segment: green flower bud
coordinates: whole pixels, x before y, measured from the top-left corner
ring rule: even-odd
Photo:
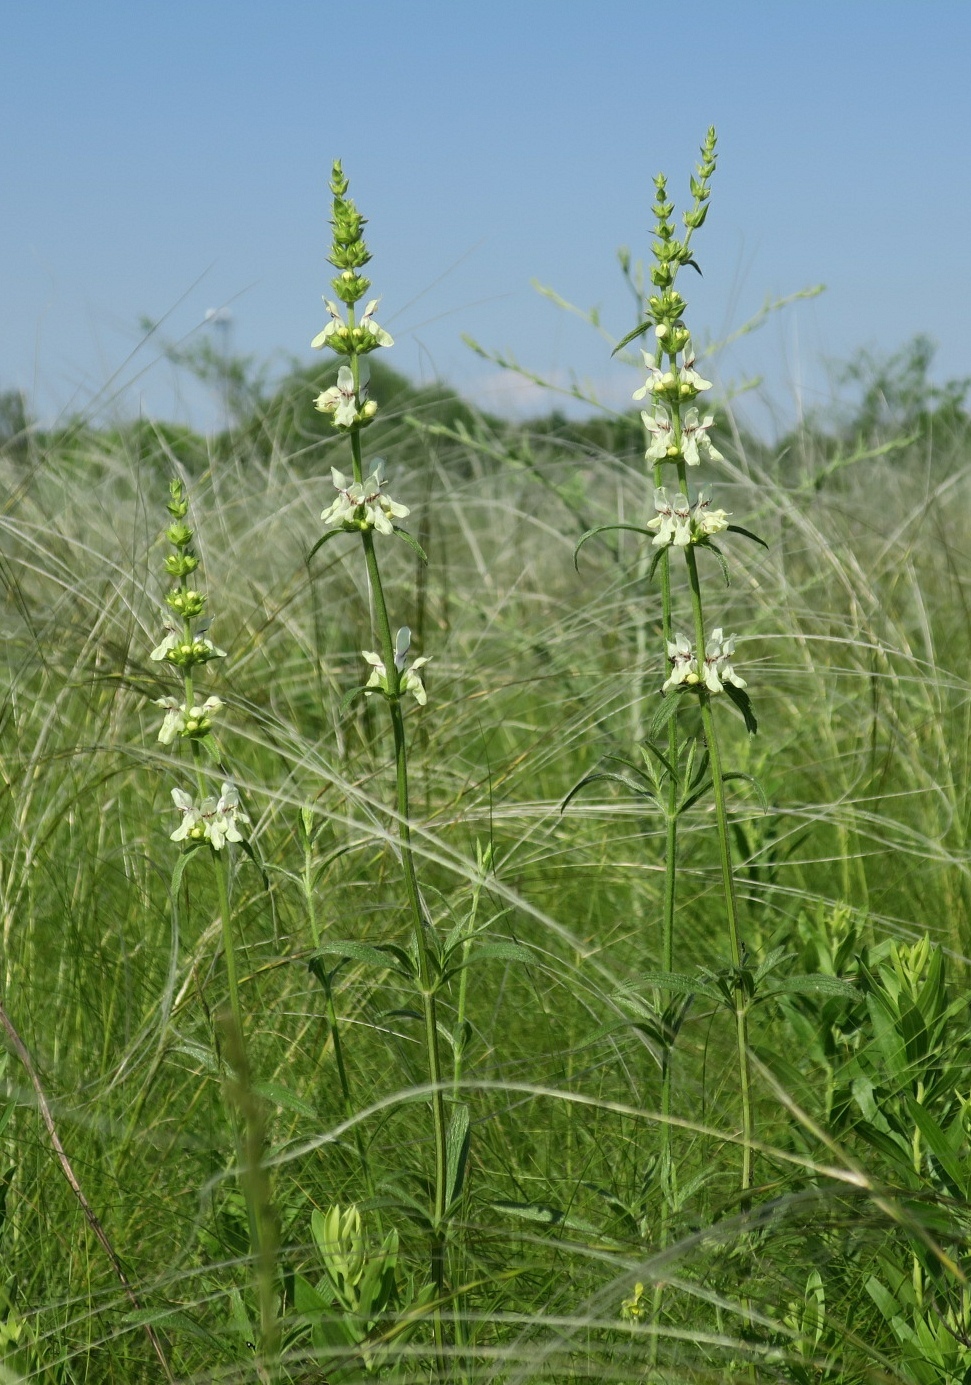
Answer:
[[[350,305],[361,299],[366,293],[371,283],[365,276],[356,274],[353,270],[348,268],[330,282],[338,299],[346,304]]]
[[[187,526],[181,523],[175,523],[166,530],[166,537],[173,547],[185,549],[191,543],[193,536],[193,531]]]
[[[698,229],[703,225],[706,219],[708,210],[707,204],[702,204],[692,211],[683,213],[683,218],[685,226],[691,229]]]
[[[358,269],[367,264],[371,257],[362,240],[348,246],[333,246],[329,259],[331,264],[340,269]]]
[[[193,554],[184,552],[180,554],[168,554],[163,561],[163,566],[166,573],[175,578],[181,578],[189,575],[199,567],[199,559]]]
[[[190,620],[198,617],[203,612],[206,602],[206,595],[191,589],[181,590],[168,593],[165,598],[167,604],[175,611],[185,619]]]
[[[334,197],[343,197],[349,187],[349,183],[347,179],[343,174],[342,168],[340,160],[335,160],[332,169],[332,174],[330,184],[330,188]]]

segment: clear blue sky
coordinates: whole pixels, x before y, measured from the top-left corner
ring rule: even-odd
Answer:
[[[613,362],[598,335],[559,312],[529,287],[535,277],[584,307],[597,304],[616,335],[631,326],[631,305],[615,264],[618,245],[648,253],[652,174],[663,168],[680,197],[707,124],[718,126],[720,157],[709,220],[695,242],[705,280],[690,279],[691,324],[699,338],[720,336],[743,322],[766,298],[825,281],[824,297],[792,309],[727,354],[717,370],[723,384],[760,372],[778,409],[791,410],[794,390],[810,406],[826,395],[822,358],[846,359],[861,345],[889,353],[920,331],[940,342],[939,378],[971,374],[968,304],[971,255],[969,175],[971,5],[954,0],[691,3],[678,32],[674,6],[639,0],[373,0],[369,4],[192,0],[40,0],[6,6],[3,21],[0,388],[23,387],[42,418],[121,393],[117,408],[206,421],[206,403],[176,382],[151,341],[139,348],[139,317],[162,318],[173,341],[199,330],[207,309],[229,305],[233,348],[278,363],[313,360],[308,341],[324,325],[329,163],[340,155],[369,228],[380,320],[399,341],[387,361],[417,378],[441,377],[495,405],[515,398],[459,340],[463,331],[543,372],[577,371],[620,406],[639,380]]]

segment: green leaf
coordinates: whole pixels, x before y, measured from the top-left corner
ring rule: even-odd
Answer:
[[[446,1208],[450,1207],[461,1196],[470,1145],[470,1112],[467,1103],[457,1103],[448,1127],[446,1139]]]
[[[240,844],[243,851],[249,858],[256,867],[260,873],[263,881],[264,889],[269,890],[269,877],[262,861],[258,858],[250,841],[244,839]]]
[[[679,775],[667,756],[651,738],[647,737],[641,742],[642,752],[649,751],[658,759],[670,778],[677,780]],[[648,763],[646,755],[644,763]]]
[[[428,557],[421,545],[405,530],[397,526],[393,526],[393,530],[395,535],[409,545],[417,554],[423,564],[428,565]]]
[[[406,951],[397,945],[388,943],[372,946],[352,940],[323,942],[310,960],[310,962],[328,956],[336,956],[370,965],[401,972],[409,977],[413,974],[411,960]]]
[[[195,1321],[182,1309],[161,1307],[154,1308],[131,1310],[123,1314],[123,1320],[133,1326],[162,1326],[165,1331],[181,1331],[205,1343],[216,1350],[222,1355],[236,1354],[228,1350],[226,1343]]]
[[[971,1171],[957,1155],[943,1130],[926,1109],[908,1095],[906,1102],[908,1110],[934,1158],[949,1179],[958,1197],[966,1198]]]
[[[716,1000],[720,999],[720,993],[703,977],[671,972],[652,971],[639,974],[637,984],[641,986],[649,986],[672,993],[686,995],[699,993]],[[618,998],[627,992],[618,992]]]
[[[661,703],[653,718],[648,734],[649,741],[659,739],[660,734],[677,714],[683,694],[681,690],[675,689],[669,692],[661,694]]]
[[[379,689],[369,689],[362,685],[348,692],[342,699],[338,709],[338,717],[343,719],[352,704],[361,696],[370,691],[382,691]]]
[[[764,813],[768,813],[769,809],[768,801],[762,786],[754,776],[742,771],[731,771],[722,775],[723,783],[735,780],[749,783],[755,790]]]
[[[294,1305],[298,1314],[306,1316],[315,1316],[329,1310],[331,1305],[310,1283],[302,1274],[294,1273]]]
[[[890,1323],[901,1314],[901,1308],[897,1301],[881,1282],[874,1277],[870,1277],[865,1284],[867,1290],[883,1317]]]
[[[334,538],[348,531],[341,529],[333,529],[324,533],[318,541],[314,545],[307,555],[305,561],[309,564],[310,561],[325,543]]]
[[[585,532],[576,544],[574,551],[574,561],[575,567],[578,571],[578,555],[581,548],[588,540],[601,533],[610,531],[623,530],[637,533],[648,538],[654,538],[652,533],[640,526],[621,523],[611,523],[597,526]]]
[[[524,946],[509,941],[496,941],[473,947],[468,958],[449,971],[452,975],[465,967],[487,960],[517,961],[526,964],[531,963],[534,959],[530,951]]]
[[[314,1106],[285,1087],[278,1083],[270,1081],[253,1083],[253,1091],[259,1096],[271,1104],[298,1114],[315,1119],[318,1114]]]
[[[173,899],[176,898],[183,874],[190,858],[200,850],[206,847],[207,843],[201,841],[193,843],[181,851],[177,859],[173,870],[170,887],[170,893]]]
[[[651,791],[622,775],[608,771],[595,771],[585,777],[574,786],[563,801],[560,807],[561,814],[581,789],[596,781],[605,780],[616,782],[621,784],[637,797],[649,798],[657,802],[656,795]]]
[[[794,976],[770,981],[764,991],[769,994],[815,994],[843,999],[850,1001],[857,999],[860,993],[857,987],[850,982],[828,974],[814,973]]]
[[[679,803],[677,811],[679,815],[687,811],[697,803],[713,786],[713,782],[710,778],[702,783],[691,793]]]
[[[758,729],[758,725],[748,693],[743,689],[738,688],[730,683],[724,683],[724,690],[729,698],[742,714],[746,729],[750,735],[755,735]]]
[[[716,558],[721,568],[726,586],[731,586],[731,574],[726,560],[721,551],[713,541],[707,539],[699,541],[696,546],[700,548],[704,548],[711,552]]]
[[[632,342],[641,337],[651,329],[653,325],[653,320],[649,319],[633,329],[620,340],[611,352],[611,356],[615,355]]]
[[[493,1209],[507,1215],[531,1222],[576,1231],[600,1240],[605,1239],[599,1228],[580,1218],[548,1205],[501,1200],[488,1203]]]
[[[769,545],[756,534],[741,526],[731,524],[727,526],[727,532],[732,533],[737,533],[745,537],[768,550]]]
[[[220,1066],[211,1049],[205,1046],[187,1041],[183,1041],[169,1045],[168,1051],[183,1054],[190,1057],[207,1071],[215,1073],[220,1072]]]

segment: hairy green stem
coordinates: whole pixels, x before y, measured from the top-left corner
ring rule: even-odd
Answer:
[[[400,858],[413,925],[418,966],[433,1119],[435,1173],[432,1221],[432,1274],[438,1298],[443,1297],[445,1273],[444,1225],[447,1193],[447,1130],[435,991],[438,979],[432,964],[424,909],[422,904],[412,844],[406,738],[400,699],[400,673],[395,662],[395,641],[388,612],[372,531],[365,528],[361,533],[378,637],[386,675],[388,707],[393,731]],[[434,1326],[440,1378],[447,1374],[441,1310],[437,1305],[434,1311]],[[350,435],[355,480],[363,479],[363,465],[359,431],[356,427]],[[351,361],[355,390],[360,393],[359,359],[353,355]]]
[[[668,973],[674,970],[674,939],[677,871],[678,819],[677,814],[679,790],[677,775],[679,752],[677,718],[672,716],[667,726],[667,755],[671,771],[667,776],[667,797],[665,821],[665,865],[662,928],[662,971]],[[666,1248],[669,1238],[669,1201],[672,1173],[671,1129],[669,1119],[671,1112],[673,1039],[669,1045],[666,1035],[661,1058],[661,1121],[660,1136],[661,1198],[658,1234],[660,1246]],[[662,634],[665,652],[673,637],[673,617],[669,552],[665,550],[659,563],[662,615]],[[657,1284],[653,1296],[653,1313],[656,1321],[662,1308],[664,1293],[663,1285]],[[659,1339],[654,1333],[650,1346],[650,1364],[656,1367]],[[662,485],[662,464],[658,461],[653,468],[655,489]]]
[[[709,756],[725,905],[732,965],[737,975],[744,960],[722,762],[709,691],[702,685],[698,693],[704,733]],[[748,1037],[748,1004],[738,977],[734,984],[736,1042],[738,1055],[743,1143],[740,1187],[742,1211],[747,1210],[750,1204],[749,1191],[752,1184],[752,1141],[754,1132],[752,1115],[750,1059]],[[699,662],[705,658],[706,640],[703,607],[696,555],[693,546],[685,549],[695,628],[695,640]],[[678,465],[682,487],[687,486],[683,462]]]
[[[333,992],[332,976],[321,963],[318,967],[316,963],[312,967],[313,973],[321,983],[324,991],[328,1025],[342,1097],[345,1119],[352,1125],[355,1143],[368,1197],[373,1201],[375,1193],[370,1166],[360,1127],[354,1120],[355,1112],[344,1056]],[[304,868],[302,881],[309,926],[315,950],[319,949],[320,941],[313,890],[313,851],[309,830],[304,838]]]
[[[222,1024],[227,1055],[234,1077],[229,1093],[229,1105],[241,1185],[245,1202],[256,1293],[260,1312],[261,1363],[264,1379],[276,1378],[279,1337],[275,1295],[276,1245],[268,1177],[262,1162],[265,1137],[263,1115],[259,1099],[253,1091],[250,1067],[245,1045],[232,926],[232,915],[229,889],[231,868],[228,850],[218,851],[212,849],[217,884],[230,1009]]]

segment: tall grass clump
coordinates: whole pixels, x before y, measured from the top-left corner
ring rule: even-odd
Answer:
[[[969,497],[967,385],[934,386],[925,342],[886,362],[858,357],[846,374],[857,400],[807,419],[772,447],[746,433],[720,392],[685,290],[708,225],[716,140],[708,133],[679,224],[666,179],[656,178],[650,266],[621,257],[638,315],[609,342],[615,369],[630,369],[636,408],[517,425],[481,414],[443,388],[418,390],[385,364],[393,344],[371,292],[364,220],[335,164],[324,363],[241,395],[232,427],[208,439],[158,423],[23,425],[0,437],[3,605],[0,835],[0,1382],[31,1381],[764,1381],[957,1385],[971,1377],[971,1312],[967,1289],[971,1010],[968,1003],[969,649],[964,553]]]

